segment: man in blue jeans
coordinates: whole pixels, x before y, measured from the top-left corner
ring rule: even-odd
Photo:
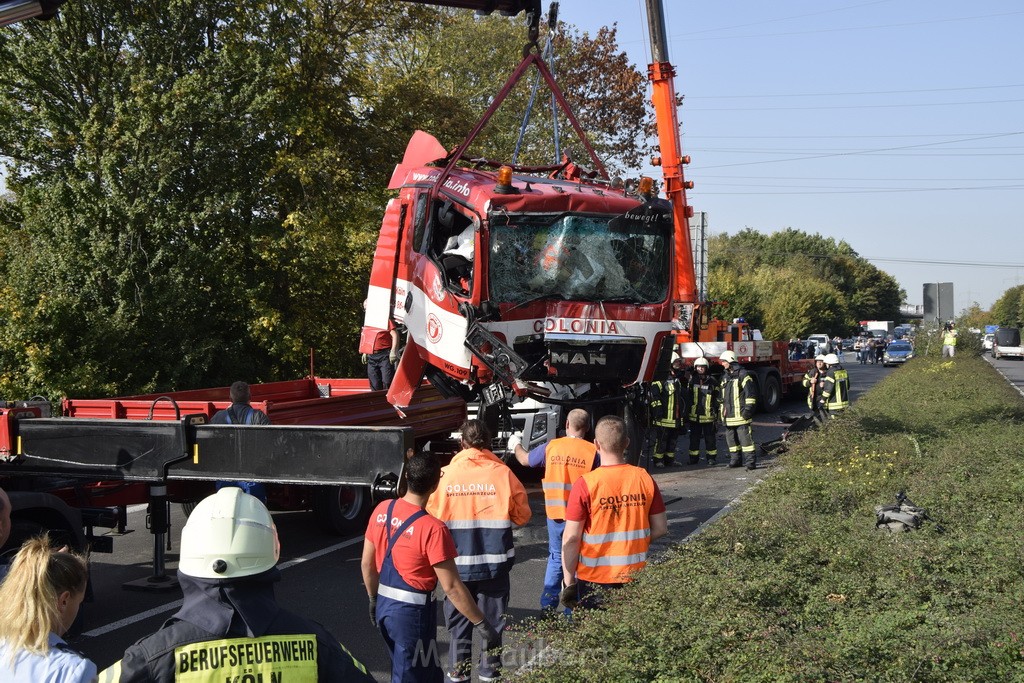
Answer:
[[[520,464],[531,467],[545,467],[545,473],[542,482],[549,540],[549,556],[540,603],[543,610],[557,609],[562,585],[562,540],[565,524],[565,512],[569,494],[575,481],[598,465],[599,457],[596,446],[585,438],[590,426],[590,415],[584,409],[572,409],[567,416],[565,437],[555,439],[539,446],[528,452],[521,444],[521,435],[513,434],[509,439],[508,450],[513,453]]]

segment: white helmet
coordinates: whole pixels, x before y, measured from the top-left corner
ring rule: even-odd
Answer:
[[[181,534],[179,571],[188,576],[206,579],[224,579],[252,576],[274,568],[279,558],[279,547],[277,534],[271,515],[260,500],[233,486],[228,486],[202,500],[189,516]]]
[[[737,363],[737,357],[735,353],[731,350],[727,350],[719,356],[720,361],[726,363]]]
[[[824,359],[825,363],[829,365],[835,365],[840,363],[838,356],[833,353],[825,355]]]
[[[822,354],[818,354],[814,359],[817,363],[817,361],[827,362],[827,356]]]
[[[694,367],[708,367],[709,363],[705,357],[698,357],[694,362]]]

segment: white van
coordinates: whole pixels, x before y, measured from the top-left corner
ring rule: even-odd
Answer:
[[[813,342],[816,346],[816,352],[819,354],[826,354],[834,352],[832,345],[831,338],[826,334],[813,334],[808,336],[806,342]]]

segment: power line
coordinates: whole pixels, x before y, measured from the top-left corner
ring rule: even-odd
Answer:
[[[978,86],[952,87],[948,88],[912,89],[899,90],[813,93],[765,94],[739,95],[686,95],[685,100],[724,99],[751,99],[774,98],[803,97],[823,97],[846,96],[877,95],[907,94],[914,93],[963,91],[994,89],[1017,88],[1024,87],[1024,84],[1006,84],[1004,85]]]
[[[700,134],[699,139],[863,139],[918,138],[953,137],[977,137],[1001,134],[989,132],[973,132],[970,133],[909,134],[869,135],[708,135]],[[684,138],[692,137],[692,134],[684,134]]]
[[[1010,12],[931,20],[890,24],[818,29],[802,31],[795,31],[766,34],[751,34],[741,35],[697,37],[692,34],[686,34],[670,36],[670,40],[684,40],[701,41],[783,37],[798,35],[804,35],[847,32],[908,27],[994,18],[1023,14],[1024,10]]]
[[[788,257],[793,256],[804,257],[819,260],[846,259],[850,258],[861,259],[871,262],[886,262],[919,265],[940,265],[970,267],[1001,268],[1024,269],[1024,263],[991,262],[927,259],[916,259],[886,256],[880,257],[869,257],[860,255],[855,252],[831,254],[780,251],[772,252],[757,248],[735,245],[727,245],[722,250],[728,252],[751,253],[766,256],[781,256]]]
[[[868,155],[872,153],[902,150],[962,142],[1007,137],[1024,134],[1024,131],[995,134],[990,136],[983,136],[972,138],[965,138],[957,140],[943,141],[911,145],[846,152],[811,155],[786,159],[774,159],[707,166],[700,167],[705,169],[787,162],[839,156]]]
[[[693,35],[717,31],[722,31],[784,21],[795,19],[799,19],[842,11],[849,9],[855,9],[891,1],[889,0],[872,0],[874,1],[814,12],[770,19],[725,27],[711,28],[691,32],[685,35]]]
[[[768,111],[798,111],[821,110],[867,109],[890,108],[921,107],[957,106],[989,104],[1000,104],[1024,102],[1024,98],[1001,100],[975,101],[920,103],[881,104],[846,105],[798,106],[770,107],[730,107],[710,108],[700,107],[686,108],[687,112],[755,111],[759,112]]]
[[[1024,178],[898,178],[874,177],[863,178],[814,176],[810,177],[776,176],[755,176],[702,174],[696,178],[701,185],[706,184],[703,179],[712,178],[737,179],[766,180],[806,180],[829,181],[847,181],[854,182],[877,181],[922,182],[1024,182]]]
[[[831,190],[825,189],[818,191],[783,191],[761,192],[754,191],[748,192],[699,192],[695,190],[688,193],[695,198],[703,196],[753,196],[812,195],[837,194],[863,194],[878,193],[882,194],[931,192],[940,191],[948,192],[955,191],[982,191],[1005,190],[1024,190],[1024,185],[1014,185],[1012,186],[959,187],[911,188],[845,190],[839,189]]]

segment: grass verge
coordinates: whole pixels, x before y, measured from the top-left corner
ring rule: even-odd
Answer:
[[[1024,401],[982,358],[958,356],[953,362],[924,356],[911,362],[872,389],[844,417],[805,437],[780,459],[782,467],[746,497],[741,506],[691,542],[676,547],[615,596],[609,609],[577,615],[570,625],[557,620],[528,625],[528,637],[551,645],[521,677],[528,681],[1024,681]],[[891,503],[901,489],[936,520],[911,533],[876,531],[874,505]]]

